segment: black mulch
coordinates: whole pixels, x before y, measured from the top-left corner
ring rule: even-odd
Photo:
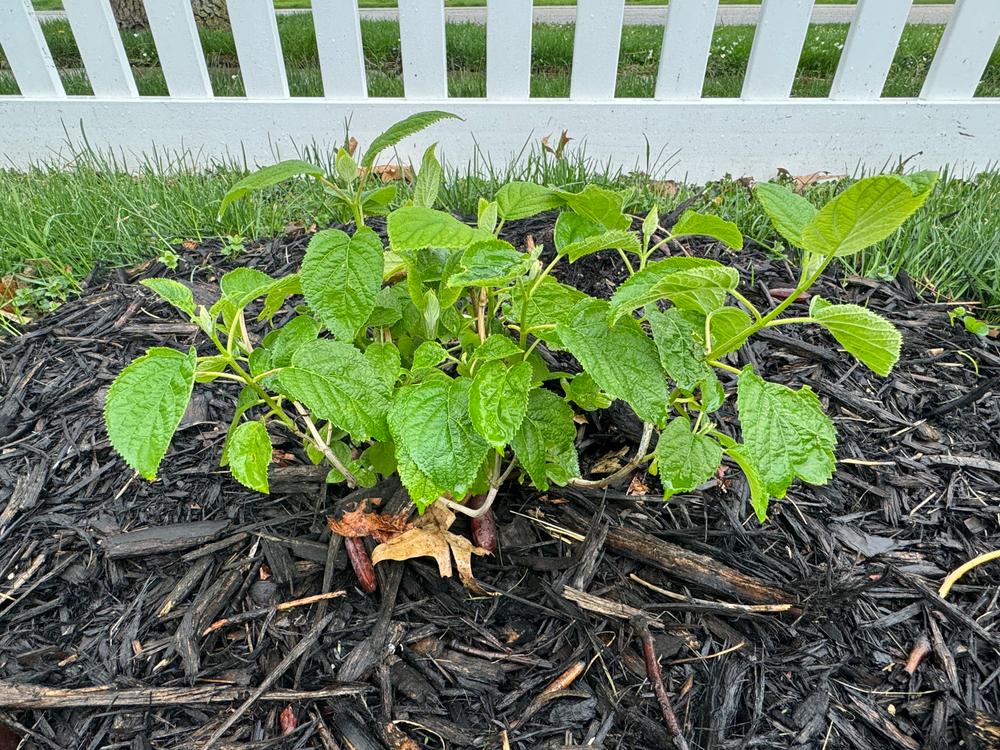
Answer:
[[[0,346],[0,745],[49,748],[200,748],[244,700],[254,698],[217,747],[268,748],[565,747],[670,748],[631,617],[638,609],[652,618],[655,644],[683,731],[692,748],[996,748],[1000,702],[999,562],[970,572],[944,601],[935,594],[947,572],[1000,544],[1000,349],[949,324],[946,305],[923,302],[907,278],[888,283],[830,276],[819,285],[826,298],[863,303],[890,316],[905,332],[904,357],[891,378],[876,378],[838,351],[822,332],[789,326],[761,337],[737,356],[774,380],[813,386],[834,416],[840,433],[839,472],[826,488],[795,486],[764,527],[754,521],[743,480],[730,468],[713,487],[661,504],[653,480],[599,492],[559,490],[542,497],[513,488],[499,499],[500,552],[474,563],[478,578],[503,596],[473,599],[455,580],[441,580],[427,561],[380,566],[380,593],[363,595],[323,523],[336,501],[288,440],[268,498],[240,489],[217,465],[235,391],[223,384],[199,388],[156,484],[138,480],[110,450],[99,418],[103,394],[120,367],[151,345],[186,348],[200,338],[134,280],[165,272],[154,265],[108,282],[93,282],[85,294]],[[753,247],[733,258],[755,303],[794,281],[786,262]],[[587,466],[630,442],[627,416],[619,412],[595,415],[582,437]],[[296,268],[309,237],[301,234],[258,244],[238,262],[281,274]],[[218,272],[235,264],[208,246],[186,254],[178,275],[208,299]],[[622,274],[616,256],[605,253],[575,265],[568,277],[594,294],[607,294]],[[282,612],[272,605],[325,591],[324,581],[347,595]],[[550,217],[510,227],[510,238],[547,240]],[[791,613],[762,613],[731,605],[793,603]],[[205,635],[211,622],[259,608],[253,616]],[[545,686],[574,667],[583,675],[544,697]],[[389,505],[402,500],[395,486],[376,489]]]

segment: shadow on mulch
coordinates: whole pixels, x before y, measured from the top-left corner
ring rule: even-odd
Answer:
[[[903,359],[890,378],[876,378],[837,349],[822,331],[793,328],[767,332],[735,355],[772,380],[814,387],[838,425],[840,470],[826,487],[795,485],[764,527],[754,521],[743,480],[731,469],[704,490],[663,502],[653,494],[627,494],[628,484],[595,494],[560,489],[541,496],[512,487],[499,499],[500,551],[476,564],[478,580],[503,595],[476,599],[424,561],[379,565],[380,593],[363,595],[323,522],[338,500],[280,432],[273,435],[287,465],[274,468],[270,497],[245,491],[217,466],[235,392],[223,385],[200,386],[155,484],[140,481],[112,454],[99,413],[106,388],[123,365],[151,345],[185,348],[201,341],[195,330],[134,281],[166,271],[154,265],[89,289],[15,339],[0,344],[0,745],[45,748],[199,748],[245,700],[253,699],[217,748],[504,747],[503,729],[511,748],[670,748],[630,616],[647,614],[676,712],[691,748],[905,748],[997,747],[1000,700],[1000,607],[995,564],[968,574],[945,601],[934,593],[947,571],[1000,544],[999,347],[950,325],[945,305],[924,303],[907,278],[888,283],[830,275],[816,290],[829,299],[868,305],[896,322],[904,333]],[[767,304],[768,290],[794,285],[787,263],[753,248],[733,256],[753,302]],[[585,464],[631,442],[628,413],[594,414],[582,441]],[[258,244],[237,261],[278,274],[296,269],[309,237],[301,234]],[[188,253],[175,275],[210,300],[217,274],[234,265],[210,245]],[[606,297],[623,275],[612,252],[573,265],[568,280]],[[507,236],[520,245],[528,232],[546,242],[552,217],[512,224]],[[277,603],[340,588],[347,595],[284,611]],[[556,693],[541,694],[560,675],[575,668],[583,674]],[[393,506],[406,498],[388,482],[372,492]],[[788,613],[760,613],[749,605],[794,604]],[[235,622],[205,634],[211,623],[238,615]],[[716,258],[725,251],[708,245],[694,250]]]

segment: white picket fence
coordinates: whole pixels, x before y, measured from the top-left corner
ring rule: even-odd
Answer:
[[[614,98],[625,0],[579,0],[569,99],[530,99],[532,0],[487,0],[487,93],[485,99],[448,98],[443,0],[398,0],[405,98],[368,98],[358,10],[354,0],[312,0],[324,91],[323,98],[290,97],[272,0],[228,0],[246,98],[214,97],[189,0],[144,0],[170,96],[140,97],[107,0],[65,0],[65,8],[95,95],[67,97],[29,0],[0,0],[0,41],[22,95],[0,97],[0,153],[16,166],[70,152],[67,142],[114,150],[132,160],[155,149],[195,152],[200,159],[229,156],[265,164],[291,155],[302,145],[334,146],[343,140],[343,122],[363,144],[390,123],[418,110],[446,109],[465,119],[443,123],[401,145],[399,155],[410,159],[436,140],[451,164],[463,164],[478,149],[498,163],[520,151],[527,141],[566,129],[593,157],[642,168],[648,153],[676,153],[675,176],[704,181],[724,174],[770,176],[781,166],[795,173],[881,168],[905,159],[910,167],[953,167],[966,172],[1000,162],[1000,98],[973,98],[1000,33],[1000,0],[958,0],[918,99],[883,98],[881,94],[912,0],[860,0],[829,98],[818,99],[789,97],[813,6],[813,0],[764,0],[740,99],[701,97],[719,0],[670,0],[653,99]]]

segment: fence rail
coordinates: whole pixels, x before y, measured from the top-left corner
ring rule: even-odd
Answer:
[[[670,0],[654,95],[651,99],[615,98],[625,0],[578,0],[569,99],[530,98],[532,0],[487,0],[486,98],[449,98],[443,0],[398,0],[404,98],[368,98],[359,13],[355,0],[311,0],[324,97],[291,97],[274,10],[270,0],[228,0],[233,36],[246,93],[244,98],[215,96],[189,0],[144,0],[169,96],[140,96],[108,0],[65,0],[66,13],[93,91],[92,96],[67,96],[29,0],[0,0],[0,44],[22,94],[0,97],[0,152],[15,166],[71,151],[68,143],[82,142],[135,159],[154,149],[194,151],[204,160],[232,155],[260,164],[291,155],[302,145],[332,146],[343,140],[342,123],[349,121],[352,134],[364,143],[391,121],[420,109],[443,108],[463,116],[401,145],[400,156],[412,159],[433,139],[453,164],[466,161],[478,147],[498,162],[520,151],[527,141],[565,128],[587,144],[588,154],[627,166],[643,166],[648,153],[676,153],[676,175],[699,181],[726,173],[770,176],[776,169],[853,171],[860,167],[880,168],[903,159],[915,167],[951,166],[966,171],[1000,162],[1000,99],[973,96],[1000,37],[1000,0],[957,0],[919,98],[881,97],[912,0],[859,0],[829,98],[811,99],[790,97],[814,0],[764,0],[741,93],[737,100],[701,97],[719,0]]]

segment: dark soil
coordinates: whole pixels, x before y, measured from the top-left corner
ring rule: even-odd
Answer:
[[[709,488],[662,503],[649,476],[600,493],[560,490],[540,496],[513,488],[499,499],[500,550],[474,563],[478,579],[501,596],[475,598],[424,561],[379,565],[380,592],[363,594],[323,521],[337,500],[288,442],[267,497],[241,489],[217,464],[235,392],[224,385],[201,386],[155,484],[135,478],[107,445],[100,412],[104,391],[123,365],[151,345],[188,347],[200,337],[134,281],[165,269],[151,266],[100,284],[0,346],[0,748],[109,748],[199,748],[241,707],[217,748],[564,748],[665,748],[671,745],[643,660],[637,613],[649,619],[668,692],[690,748],[997,748],[1000,702],[1000,590],[995,561],[968,574],[944,601],[935,592],[948,571],[1000,545],[1000,349],[949,324],[946,305],[923,303],[908,279],[887,283],[830,275],[818,289],[827,298],[866,304],[893,319],[905,333],[904,357],[891,378],[877,378],[855,364],[821,332],[789,327],[762,337],[736,354],[734,364],[752,363],[769,379],[813,386],[834,416],[840,436],[838,473],[825,488],[796,485],[763,527],[754,520],[743,479],[731,469]],[[755,303],[794,281],[786,262],[755,248],[733,256]],[[279,274],[297,266],[309,237],[301,234],[256,245],[238,261]],[[596,414],[581,437],[587,464],[628,443],[628,418]],[[187,254],[177,274],[207,296],[219,272],[235,264],[209,246]],[[614,253],[576,263],[567,279],[605,297],[622,277]],[[341,588],[347,595],[279,612],[280,602]],[[550,219],[511,227],[514,241],[528,233],[545,242]],[[406,498],[388,483],[372,492],[392,508]],[[205,636],[208,624],[253,610],[262,611]],[[760,604],[792,604],[787,612],[753,611]],[[687,249],[716,257],[725,251],[709,246]],[[542,692],[568,670],[557,691]]]

